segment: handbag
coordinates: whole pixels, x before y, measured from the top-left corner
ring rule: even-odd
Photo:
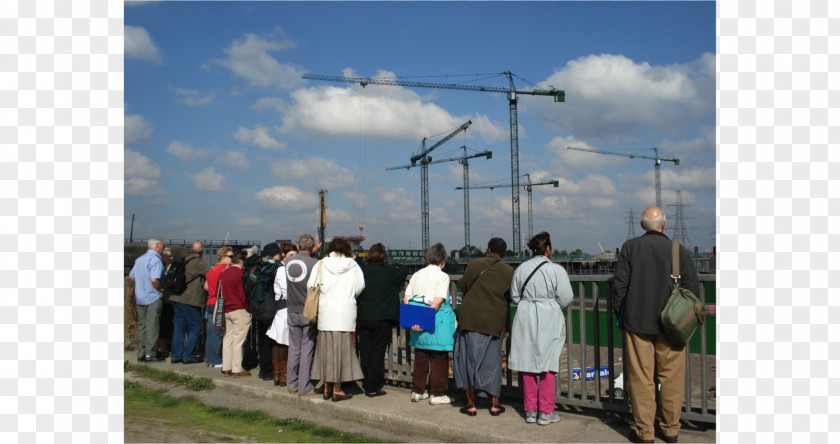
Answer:
[[[319,262],[318,269],[314,286],[307,289],[307,294],[303,310],[301,314],[311,323],[316,323],[317,321],[318,308],[322,284],[321,279],[322,262]]]
[[[674,287],[660,317],[665,335],[674,347],[684,348],[699,326],[704,324],[705,318],[705,305],[689,290],[679,286],[680,277],[679,273],[679,244],[675,239],[672,243],[672,266],[671,277],[674,282]]]
[[[224,299],[223,294],[221,290],[221,277],[217,286],[216,302],[213,313],[212,322],[214,329],[217,330],[224,331],[226,326],[225,324],[224,309]]]

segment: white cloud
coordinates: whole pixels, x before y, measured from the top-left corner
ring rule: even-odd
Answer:
[[[247,172],[250,168],[251,165],[243,152],[237,151],[227,151],[225,154],[218,158],[216,163],[232,168],[239,172]]]
[[[194,186],[196,191],[210,192],[223,191],[225,186],[224,177],[218,173],[211,167],[207,167],[201,172],[187,175],[194,182]]]
[[[158,180],[161,176],[161,169],[157,164],[147,157],[135,151],[126,148],[124,153],[125,183],[125,194],[129,196],[148,196],[162,193],[163,191]]]
[[[463,222],[463,219],[461,213],[438,207],[431,207],[429,211],[430,225],[430,236],[435,226],[439,226],[443,224],[450,224],[458,221]],[[461,218],[458,220],[453,216],[461,216]],[[419,217],[419,210],[418,212],[418,219]]]
[[[365,88],[355,85],[340,87],[325,85],[304,89],[299,89],[291,93],[293,103],[285,115],[281,131],[285,133],[300,131],[316,135],[333,137],[358,136],[361,127],[367,137],[406,140],[419,140],[449,129],[453,130],[468,120],[474,122],[466,132],[468,138],[477,135],[489,142],[507,140],[507,126],[493,122],[484,115],[466,116],[454,116],[436,104],[427,101],[411,90],[401,87],[381,87],[372,85]],[[393,73],[380,71],[378,76],[393,77]]]
[[[286,106],[284,100],[279,97],[262,97],[248,108],[253,109],[260,111],[269,110],[274,110],[279,113],[284,111]]]
[[[547,151],[555,154],[554,162],[557,167],[567,169],[576,169],[589,170],[602,169],[620,164],[625,163],[627,159],[621,157],[567,149],[567,147],[583,148],[588,149],[597,149],[589,144],[570,136],[571,137],[556,137],[551,140],[546,147]]]
[[[265,149],[274,150],[282,150],[286,148],[286,145],[276,140],[271,136],[269,128],[260,124],[256,124],[253,129],[250,129],[240,126],[234,136],[238,141],[255,145]]]
[[[238,221],[239,224],[249,226],[259,226],[263,224],[263,220],[257,217],[243,217],[245,218],[240,218]]]
[[[716,171],[715,167],[709,167],[687,168],[680,166],[669,168],[673,164],[668,164],[668,167],[663,167],[660,171],[662,184],[668,183],[670,188],[675,189],[700,189],[704,188],[714,190],[716,185]]]
[[[352,223],[356,220],[348,211],[340,208],[331,208],[328,203],[326,219],[328,229],[327,230],[327,237],[331,237],[335,235],[354,235],[355,233],[347,230],[346,226]],[[307,215],[307,219],[315,220],[320,225],[320,210],[319,208]],[[357,228],[352,229],[357,230]]]
[[[130,114],[125,116],[124,123],[125,127],[124,138],[125,145],[143,144],[148,142],[153,132],[153,125],[140,114]]]
[[[156,179],[161,177],[161,169],[157,164],[147,157],[137,152],[130,149],[124,149],[125,178],[139,178]]]
[[[293,179],[309,185],[313,188],[325,188],[331,190],[351,187],[355,182],[354,174],[348,169],[337,164],[332,160],[319,157],[314,157],[304,160],[293,159],[291,160],[281,159],[271,164],[272,174],[276,177],[283,179]]]
[[[590,196],[611,195],[616,192],[616,188],[611,179],[605,176],[597,174],[589,174],[578,183],[565,178],[558,178],[559,186],[556,190],[561,193],[569,195],[581,195]]]
[[[566,91],[566,104],[545,103],[550,101],[533,101],[529,103],[540,111],[542,120],[584,138],[608,139],[627,138],[638,130],[655,130],[665,133],[673,133],[698,123],[707,124],[715,118],[715,58],[713,54],[705,54],[693,62],[663,66],[634,61],[622,55],[603,54],[586,56],[568,62],[563,68],[538,85],[541,89],[551,85]]]
[[[141,60],[160,65],[163,63],[161,50],[158,47],[152,40],[148,33],[144,28],[130,25],[124,25],[124,41],[125,57]]]
[[[199,91],[175,87],[173,89],[178,96],[178,101],[188,106],[199,106],[209,104],[215,97],[215,93],[211,93],[203,97],[201,95]]]
[[[313,207],[317,208],[319,204],[319,196],[315,193],[309,192],[305,192],[293,186],[276,186],[264,189],[255,193],[255,198],[262,204],[270,208],[288,211],[310,211]]]
[[[164,206],[173,205],[175,202],[170,199],[166,198],[159,198],[155,200],[150,202],[149,201],[149,205],[154,206]]]
[[[230,69],[234,74],[247,80],[252,86],[263,87],[274,87],[278,89],[290,89],[300,85],[303,71],[292,63],[282,64],[269,54],[282,50],[294,48],[297,44],[287,37],[281,28],[276,27],[270,35],[260,36],[250,33],[241,38],[236,40],[228,47],[222,50],[227,55],[221,59],[212,59],[211,62]]]
[[[193,161],[202,159],[207,157],[210,155],[210,151],[201,149],[194,148],[188,144],[186,144],[176,140],[172,142],[167,146],[166,151],[183,161]]]
[[[368,198],[366,194],[348,191],[343,193],[342,196],[344,200],[351,203],[355,209],[359,210],[367,207]]]
[[[160,185],[156,179],[138,178],[127,178],[125,181],[125,194],[131,196],[147,196],[157,194],[162,192]]]

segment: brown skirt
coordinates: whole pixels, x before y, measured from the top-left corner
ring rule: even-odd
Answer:
[[[363,376],[359,361],[356,355],[351,332],[329,331],[319,331],[315,349],[314,358],[310,378],[314,380],[322,380],[326,382],[343,382],[361,380]]]

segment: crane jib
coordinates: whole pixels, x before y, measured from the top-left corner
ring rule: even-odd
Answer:
[[[510,88],[456,84],[436,83],[405,81],[393,79],[384,79],[353,77],[329,76],[306,74],[301,77],[305,79],[353,83],[360,84],[363,88],[370,84],[378,85],[411,87],[432,88],[489,92],[533,95],[554,96],[556,102],[565,102],[565,91],[552,88],[545,90],[536,89],[532,90],[518,90]]]

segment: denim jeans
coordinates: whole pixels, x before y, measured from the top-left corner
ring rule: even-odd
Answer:
[[[207,330],[207,334],[205,342],[205,361],[207,365],[222,365],[222,349],[223,339],[225,331],[223,330],[217,330],[214,328],[212,318],[215,305],[205,305],[205,317]]]
[[[201,308],[173,301],[174,310],[175,312],[173,330],[173,337],[171,355],[171,359],[175,360],[182,359],[191,359],[195,357],[196,351],[196,343],[201,333],[202,328],[201,319]]]

